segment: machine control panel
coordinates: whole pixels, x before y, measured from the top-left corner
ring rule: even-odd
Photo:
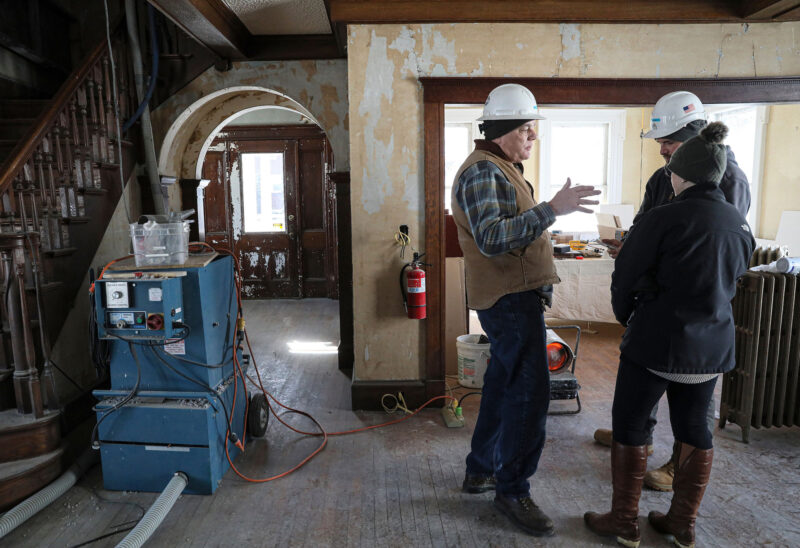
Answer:
[[[145,329],[147,314],[145,311],[115,311],[117,312],[108,311],[106,327],[118,329]]]
[[[106,304],[107,308],[129,308],[131,303],[129,297],[128,282],[105,282]]]
[[[185,315],[183,303],[183,282],[186,276],[158,276],[154,273],[147,277],[137,277],[128,273],[126,279],[101,279],[96,281],[95,308],[99,339],[109,339],[121,334],[127,339],[150,339],[163,340],[186,337],[189,333],[183,324]]]

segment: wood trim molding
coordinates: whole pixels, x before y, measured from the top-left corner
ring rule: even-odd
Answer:
[[[268,61],[281,60],[333,59],[346,57],[333,34],[320,34],[318,35],[260,35],[252,36],[248,50],[248,58],[252,60]]]
[[[797,102],[800,95],[800,77],[770,78],[689,78],[677,79],[551,78],[510,78],[424,77],[419,79],[423,86],[425,103],[438,103],[483,104],[488,93],[498,85],[511,82],[522,84],[533,91],[538,103],[552,106],[572,104],[599,105],[653,105],[661,96],[677,89],[691,91],[707,103],[742,102]]]
[[[774,19],[776,13],[784,13],[787,6],[796,5],[795,0],[761,0],[756,2],[717,0],[681,0],[680,4],[642,0],[606,0],[602,2],[594,0],[504,0],[500,2],[487,2],[479,0],[438,0],[434,2],[423,0],[329,0],[331,24],[372,23],[464,23],[487,22],[531,23],[535,22],[582,23],[711,23],[769,21]]]
[[[579,79],[557,78],[420,78],[423,90],[425,204],[425,255],[432,265],[426,269],[428,316],[425,327],[425,358],[423,382],[427,398],[444,394],[445,365],[444,358],[444,316],[441,312],[445,301],[444,271],[445,259],[445,219],[442,200],[444,172],[444,104],[483,104],[490,90],[503,83],[520,83],[533,91],[540,105],[563,105],[567,104],[644,106],[654,104],[662,95],[675,90],[691,90],[707,103],[763,103],[800,102],[800,77],[776,78],[666,79]]]
[[[322,138],[327,136],[320,127],[314,124],[303,125],[285,125],[227,126],[219,132],[212,142],[212,146],[228,141],[268,140],[277,139],[289,139]]]
[[[246,27],[231,9],[221,0],[150,0],[150,3],[160,11],[182,30],[220,57],[227,59],[244,59],[247,55],[248,45],[252,36]]]

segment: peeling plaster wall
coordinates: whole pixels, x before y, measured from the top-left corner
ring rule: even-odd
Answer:
[[[268,105],[279,106],[302,114],[318,123],[325,132],[332,147],[336,172],[349,170],[348,106],[347,99],[347,62],[343,60],[322,60],[316,61],[258,62],[237,62],[228,72],[220,72],[212,67],[167,100],[152,113],[154,131],[157,149],[161,149],[159,165],[164,174],[194,177],[198,157],[207,138],[220,124],[244,109]],[[166,136],[168,138],[167,149],[161,148]]]
[[[403,262],[392,237],[400,224],[408,224],[417,250],[424,240],[424,210],[422,89],[417,79],[422,76],[635,77],[697,77],[800,76],[800,23],[767,23],[749,25],[731,24],[695,25],[507,24],[361,25],[348,26],[348,75],[350,123],[351,199],[353,234],[355,357],[354,378],[362,380],[388,380],[417,379],[424,364],[424,323],[405,320],[398,292],[397,274]],[[640,190],[623,188],[623,199],[633,202]]]

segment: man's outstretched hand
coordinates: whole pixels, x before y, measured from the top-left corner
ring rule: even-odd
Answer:
[[[589,205],[597,205],[599,201],[585,199],[589,196],[595,196],[601,194],[601,190],[597,190],[592,186],[586,185],[572,186],[570,178],[567,178],[565,185],[557,192],[549,202],[549,204],[556,216],[565,215],[577,211],[588,213],[592,213],[591,209],[582,206]]]

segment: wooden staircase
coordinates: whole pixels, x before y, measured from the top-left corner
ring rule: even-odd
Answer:
[[[116,140],[117,112],[121,123],[136,109],[125,41],[115,39],[113,55],[116,63],[116,97],[113,91],[111,64],[105,40],[96,47],[78,69],[73,72],[51,100],[2,100],[0,108],[0,321],[0,509],[6,509],[58,477],[62,468],[61,418],[49,356],[51,344],[56,340],[120,198],[122,189],[134,166],[136,152],[130,141]]]

